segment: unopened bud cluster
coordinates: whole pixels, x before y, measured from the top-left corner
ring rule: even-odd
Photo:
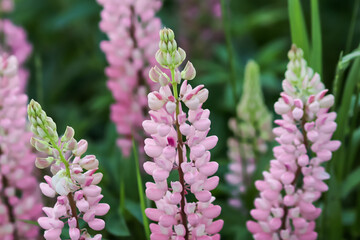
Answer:
[[[64,224],[64,218],[69,226],[69,232],[71,240],[85,239],[94,239],[98,240],[102,238],[101,233],[92,238],[89,234],[86,229],[79,229],[78,219],[81,218],[94,230],[99,231],[105,227],[105,222],[95,216],[104,216],[109,211],[109,205],[104,203],[99,203],[102,198],[101,189],[97,184],[101,181],[103,175],[100,173],[96,173],[99,163],[94,155],[81,156],[86,152],[88,144],[86,140],[81,140],[77,142],[74,138],[75,133],[73,128],[67,127],[65,132],[60,139],[57,133],[56,124],[42,109],[39,103],[32,100],[28,106],[28,115],[34,137],[31,140],[31,144],[40,152],[46,153],[49,157],[37,157],[35,163],[38,168],[44,168],[49,167],[53,176],[45,176],[46,183],[40,183],[40,189],[45,196],[53,198],[57,196],[57,202],[53,208],[48,207],[44,207],[43,210],[47,216],[38,219],[39,225],[46,230],[44,234],[45,239],[50,240],[56,240],[60,238]]]
[[[174,38],[174,32],[170,29],[165,28],[160,31],[160,36],[159,49],[156,54],[156,59],[159,64],[163,67],[169,69],[175,69],[174,75],[172,80],[170,80],[169,76],[156,66],[152,68],[149,73],[151,80],[155,82],[160,82],[161,86],[165,86],[171,83],[176,83],[180,85],[181,79],[188,80],[194,79],[196,75],[196,71],[192,63],[188,61],[181,73],[177,68],[182,64],[186,57],[186,52],[182,49],[177,47],[177,44]]]
[[[25,222],[26,220],[30,221],[34,221],[41,216],[41,197],[36,178],[33,174],[35,156],[29,143],[32,134],[27,129],[26,114],[27,96],[22,93],[18,71],[18,62],[15,56],[2,55],[0,58],[0,239],[37,239],[39,236],[39,227]]]
[[[235,136],[228,139],[228,155],[231,160],[229,167],[230,172],[226,175],[226,179],[234,188],[232,192],[232,197],[229,202],[233,207],[241,207],[242,203],[240,199],[241,194],[244,193],[252,182],[251,179],[256,168],[256,164],[260,158],[267,150],[267,143],[272,139],[271,127],[272,117],[265,104],[261,88],[259,67],[255,61],[249,61],[246,66],[245,71],[245,76],[242,95],[241,99],[237,107],[237,119],[233,118],[229,120],[229,126]]]

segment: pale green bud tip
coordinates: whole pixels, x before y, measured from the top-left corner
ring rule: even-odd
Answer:
[[[251,60],[246,64],[245,71],[245,81],[249,82],[249,85],[252,86],[253,84],[257,84],[258,80],[259,82],[259,77],[260,73],[259,66],[255,61]]]
[[[160,30],[160,39],[165,42],[174,40],[175,36],[173,30],[172,30],[168,28],[164,28]]]
[[[299,49],[295,44],[293,44],[289,52],[288,53],[288,57],[290,61],[292,61],[299,60],[303,58],[303,51],[300,47]]]

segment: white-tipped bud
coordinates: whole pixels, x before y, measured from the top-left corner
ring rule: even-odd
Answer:
[[[56,130],[56,125],[52,118],[50,117],[46,117],[46,121],[49,126],[53,129],[54,129],[55,132]]]
[[[153,67],[152,67],[149,72],[149,76],[152,81],[155,82],[159,82],[161,74],[157,71],[156,70],[155,68],[157,68],[157,66]]]
[[[181,57],[181,62],[183,62],[184,61],[186,57],[186,53],[183,49],[179,47],[178,50],[179,53]]]
[[[183,61],[181,56],[179,52],[180,51],[175,51],[173,62],[175,66],[179,66]]]
[[[66,142],[70,140],[74,137],[75,132],[73,128],[68,126],[67,126],[64,134],[61,139],[61,142]]]
[[[76,156],[80,156],[86,152],[88,145],[87,141],[83,139],[79,141],[75,150],[73,150],[73,154]]]
[[[181,77],[186,80],[190,80],[194,79],[196,75],[196,71],[193,65],[190,61],[188,61],[185,67],[181,73]]]
[[[49,146],[47,142],[39,139],[37,138],[32,137],[30,141],[31,145],[37,149],[38,151],[42,152],[46,152],[49,148]]]
[[[35,166],[40,169],[43,169],[49,166],[50,166],[50,165],[54,160],[54,158],[52,157],[45,158],[37,157],[35,161]]]
[[[165,58],[163,52],[160,51],[162,50],[158,50],[156,53],[155,57],[158,63],[163,66],[167,65],[167,63]]]

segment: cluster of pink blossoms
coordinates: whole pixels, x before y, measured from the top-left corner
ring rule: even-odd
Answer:
[[[46,116],[46,114],[38,103],[31,99],[28,109],[28,113],[32,131],[35,135],[31,140],[32,145],[39,151],[50,155],[46,158],[37,157],[35,163],[38,168],[45,168],[51,165],[50,169],[53,176],[45,176],[46,183],[40,183],[40,189],[45,196],[53,198],[58,195],[56,203],[54,207],[44,207],[43,210],[48,217],[40,217],[38,220],[39,225],[46,230],[44,234],[45,239],[50,240],[59,240],[64,226],[64,220],[68,223],[69,229],[69,233],[71,240],[85,240],[92,239],[97,240],[102,239],[102,235],[98,234],[93,237],[90,236],[86,229],[79,229],[79,220],[80,218],[87,223],[90,228],[97,231],[104,229],[105,223],[103,220],[95,217],[105,215],[109,210],[109,205],[104,203],[99,203],[103,196],[101,193],[101,188],[97,185],[103,177],[102,173],[96,173],[99,163],[94,155],[81,156],[86,152],[88,143],[84,140],[77,142],[74,138],[74,131],[71,127],[67,127],[63,136],[59,138],[56,131],[56,125],[51,118]]]
[[[18,73],[19,79],[19,86],[21,91],[24,92],[27,82],[29,76],[29,72],[22,66],[25,62],[29,56],[32,50],[32,47],[27,40],[26,33],[24,29],[15,25],[8,19],[0,20],[0,33],[4,39],[0,45],[0,53],[3,54],[5,53],[9,55],[13,55],[17,58],[19,67]]]
[[[283,91],[279,100],[275,104],[275,111],[283,118],[274,122],[280,126],[273,130],[277,142],[281,144],[273,149],[275,158],[270,164],[270,171],[263,172],[264,180],[254,182],[261,196],[255,200],[256,209],[251,211],[251,215],[257,222],[247,221],[247,228],[253,235],[255,239],[289,239],[310,240],[318,239],[315,230],[315,220],[321,213],[321,209],[314,206],[314,202],[320,198],[322,192],[327,191],[328,187],[323,181],[331,177],[320,164],[331,159],[333,151],[339,148],[340,142],[331,140],[332,135],[336,128],[336,112],[328,112],[334,101],[333,95],[326,95],[327,91],[322,83],[318,74],[314,74],[312,69],[308,67],[304,59],[302,50],[293,46],[289,53],[289,62],[283,83]]]
[[[229,120],[229,126],[235,136],[228,139],[228,155],[231,160],[229,167],[229,173],[225,175],[227,182],[233,186],[232,197],[229,201],[229,204],[238,208],[242,207],[241,195],[245,193],[252,182],[252,176],[256,168],[256,164],[260,158],[267,150],[267,142],[271,140],[272,136],[271,132],[272,128],[272,117],[265,105],[261,87],[259,66],[253,61],[249,61],[246,66],[245,71],[245,76],[241,100],[237,107],[237,119],[233,118]]]
[[[21,220],[35,220],[41,216],[41,195],[37,185],[37,181],[33,173],[35,156],[29,143],[32,134],[26,130],[26,112],[27,96],[21,92],[19,85],[19,77],[17,72],[18,64],[16,57],[4,55],[0,57],[0,239],[6,240],[19,239],[37,239],[39,232],[39,227],[26,223]]]
[[[142,122],[145,118],[144,113],[148,112],[146,97],[147,93],[154,88],[155,84],[148,77],[149,66],[155,65],[155,60],[154,56],[157,49],[157,34],[161,27],[161,20],[154,16],[161,6],[161,0],[98,0],[99,4],[103,5],[104,9],[101,13],[100,29],[107,34],[109,41],[101,41],[101,48],[106,55],[107,60],[110,65],[105,72],[109,79],[108,84],[108,88],[112,91],[115,102],[111,107],[111,119],[116,125],[120,137],[117,142],[124,156],[129,156],[132,143],[132,137],[142,146],[144,137],[142,135]]]
[[[157,67],[151,69],[149,75],[152,80],[161,84],[160,90],[149,93],[148,98],[151,120],[144,120],[143,125],[145,131],[152,136],[145,140],[145,153],[154,160],[143,163],[145,171],[153,177],[155,183],[146,182],[146,196],[151,200],[155,201],[156,208],[148,208],[145,212],[148,217],[157,223],[150,224],[151,234],[150,239],[155,240],[212,240],[220,239],[218,232],[222,229],[223,220],[213,220],[220,215],[221,207],[213,204],[215,199],[210,192],[218,185],[219,177],[215,176],[211,177],[218,169],[218,163],[210,161],[210,149],[214,148],[218,140],[216,136],[207,136],[210,129],[209,110],[201,108],[208,97],[208,90],[202,85],[192,88],[187,82],[195,77],[196,71],[189,61],[181,73],[177,67],[185,60],[185,51],[177,47],[173,31],[169,29],[163,29],[160,33],[160,49],[156,54],[156,58],[159,64],[165,68],[170,69],[171,78]],[[174,171],[178,172],[179,181],[170,182],[171,188],[167,180],[170,174]],[[197,202],[188,202],[187,196],[191,192],[195,197]],[[177,84],[181,83],[181,79],[185,79],[180,88],[180,93],[178,97]],[[182,102],[189,109],[188,114],[182,111]],[[173,89],[168,86],[170,82]]]

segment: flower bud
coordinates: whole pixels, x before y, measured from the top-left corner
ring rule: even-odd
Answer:
[[[75,132],[73,128],[68,126],[67,126],[64,134],[61,139],[61,142],[66,142],[70,140],[74,137]]]
[[[75,150],[73,150],[73,154],[77,156],[80,156],[86,152],[88,145],[87,141],[82,139],[82,140],[79,141]]]
[[[194,79],[196,75],[196,71],[193,65],[190,61],[188,61],[185,67],[181,73],[181,77],[186,80],[190,80]]]

